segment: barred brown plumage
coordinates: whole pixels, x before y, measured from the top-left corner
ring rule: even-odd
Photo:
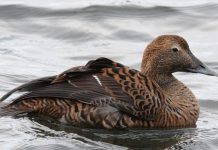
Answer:
[[[25,91],[26,93],[17,98],[13,99],[10,104],[4,106],[2,114],[16,115],[22,113],[37,113],[43,115],[47,115],[60,121],[66,123],[76,126],[82,126],[101,127],[109,129],[114,128],[173,128],[195,126],[199,113],[199,105],[197,100],[191,91],[171,74],[178,71],[191,72],[195,72],[217,76],[217,74],[209,69],[192,54],[186,41],[181,37],[174,35],[164,35],[158,37],[149,44],[145,50],[140,71],[135,70],[106,58],[100,58],[90,61],[84,66],[74,67],[56,76],[47,77],[35,80],[16,88],[9,92],[1,98],[1,101],[5,100],[12,94],[18,91]],[[178,51],[171,50],[176,46]]]

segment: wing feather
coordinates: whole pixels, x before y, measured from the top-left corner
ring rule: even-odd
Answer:
[[[152,88],[156,89],[156,87],[150,87],[156,85],[147,83],[147,79],[136,70],[130,69],[126,67],[121,64],[114,62],[106,58],[101,58],[94,60],[90,61],[84,66],[75,67],[68,70],[64,72],[57,76],[54,76],[38,79],[23,85],[11,91],[1,98],[2,101],[12,94],[17,91],[29,91],[29,92],[15,99],[14,99],[12,103],[15,103],[25,99],[36,98],[42,97],[43,98],[57,98],[68,99],[72,101],[72,102],[77,101],[91,105],[98,106],[102,106],[109,105],[116,108],[120,111],[126,113],[131,116],[146,120],[153,120],[155,116],[156,111],[152,111],[157,98],[154,98],[155,95],[149,90]]]
[[[3,101],[16,92],[34,91],[35,90],[42,87],[49,85],[50,85],[50,83],[54,80],[56,76],[48,76],[50,77],[45,77],[38,79],[32,81],[17,87],[7,93],[1,97],[0,101]]]

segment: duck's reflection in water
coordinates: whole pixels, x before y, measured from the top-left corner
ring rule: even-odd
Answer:
[[[125,147],[132,149],[169,149],[167,148],[174,149],[178,149],[183,148],[190,144],[195,142],[191,140],[197,133],[197,129],[195,128],[174,129],[164,130],[157,130],[151,129],[153,130],[145,129],[133,129],[129,130],[119,129],[108,130],[102,129],[84,128],[74,127],[70,125],[65,125],[58,122],[48,117],[43,116],[39,116],[31,114],[31,115],[27,116],[33,121],[39,123],[48,127],[56,131],[64,131],[67,133],[74,133],[86,138],[96,141],[104,142]],[[55,136],[57,135],[53,135],[46,131],[39,131],[41,130],[37,131],[40,132],[45,136]],[[80,141],[83,140],[79,139]],[[196,143],[195,146],[197,146]]]

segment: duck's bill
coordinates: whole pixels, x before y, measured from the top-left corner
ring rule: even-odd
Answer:
[[[212,70],[204,64],[201,65],[196,68],[191,68],[186,70],[189,72],[195,73],[199,73],[211,76],[217,76],[218,78],[218,74],[214,71]]]
[[[205,64],[198,59],[192,54],[192,56],[191,56],[193,61],[193,65],[192,67],[187,69],[186,71],[194,73],[199,73],[211,76],[217,76],[218,78],[218,74],[214,71],[212,70]]]

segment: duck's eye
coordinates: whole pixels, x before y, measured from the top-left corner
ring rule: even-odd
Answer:
[[[172,48],[172,51],[177,52],[179,51],[178,48]]]

